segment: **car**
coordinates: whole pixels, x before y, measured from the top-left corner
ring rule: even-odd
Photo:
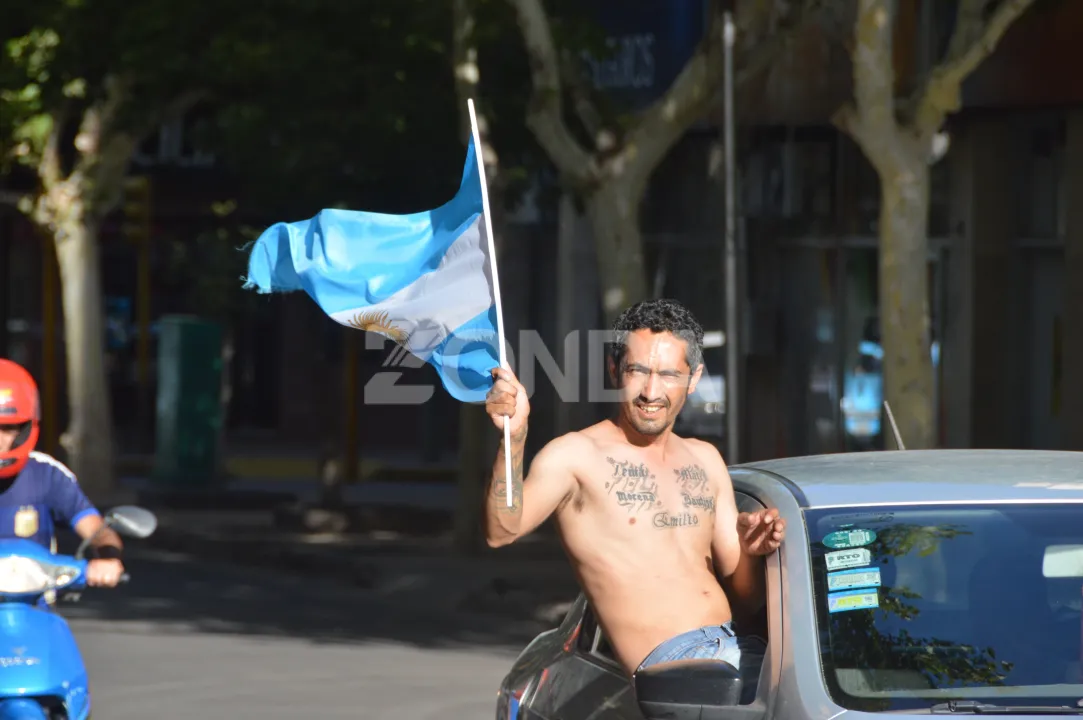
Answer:
[[[496,720],[639,720],[708,718],[726,720],[824,720],[880,714],[1019,714],[1083,713],[1083,670],[1081,652],[1083,593],[1083,452],[963,449],[856,452],[745,463],[730,468],[739,510],[777,508],[788,525],[786,540],[766,562],[768,593],[762,628],[768,644],[754,701],[740,706],[740,680],[732,667],[719,661],[691,661],[655,666],[629,679],[618,666],[586,596],[577,597],[559,626],[536,637],[520,654],[498,688]]]

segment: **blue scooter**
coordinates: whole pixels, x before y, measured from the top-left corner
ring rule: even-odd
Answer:
[[[85,589],[88,561],[82,558],[93,537],[82,543],[74,556],[54,554],[36,543],[26,540],[0,540],[0,720],[88,720],[91,706],[87,672],[75,639],[66,620],[51,607],[51,601]],[[122,506],[109,511],[104,524],[124,536],[144,538],[152,534],[158,526],[153,513],[139,507]],[[120,581],[128,581],[126,573]]]

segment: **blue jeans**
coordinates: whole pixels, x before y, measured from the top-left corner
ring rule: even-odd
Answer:
[[[736,636],[731,622],[718,626],[706,626],[680,634],[664,642],[654,649],[640,665],[637,671],[657,664],[680,660],[699,659],[710,659],[722,661],[737,669],[742,679],[742,690],[741,705],[754,701],[766,648],[765,640],[756,636]]]

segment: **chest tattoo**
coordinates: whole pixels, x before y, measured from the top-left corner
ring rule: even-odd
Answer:
[[[688,509],[700,509],[710,513],[715,512],[715,499],[712,494],[708,477],[705,471],[698,464],[689,464],[674,470],[676,482],[681,492],[684,507]]]
[[[612,468],[612,472],[605,485],[609,495],[615,497],[619,505],[628,509],[629,513],[661,507],[657,495],[658,484],[655,475],[642,463],[635,464],[628,461],[618,461],[611,457],[606,457]]]
[[[662,511],[655,514],[653,518],[653,524],[655,528],[662,529],[666,529],[686,527],[693,527],[699,525],[699,517],[693,512],[670,513]]]

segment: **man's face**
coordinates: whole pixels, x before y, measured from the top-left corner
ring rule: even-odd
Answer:
[[[20,430],[19,426],[4,425],[0,425],[0,452],[7,452],[11,450],[18,435]]]
[[[621,393],[621,412],[636,431],[644,435],[653,436],[661,433],[672,425],[683,406],[689,393],[693,391],[703,368],[690,369],[686,357],[686,342],[667,332],[654,333],[649,330],[640,330],[629,334],[622,367],[616,369],[610,363],[610,370]]]

